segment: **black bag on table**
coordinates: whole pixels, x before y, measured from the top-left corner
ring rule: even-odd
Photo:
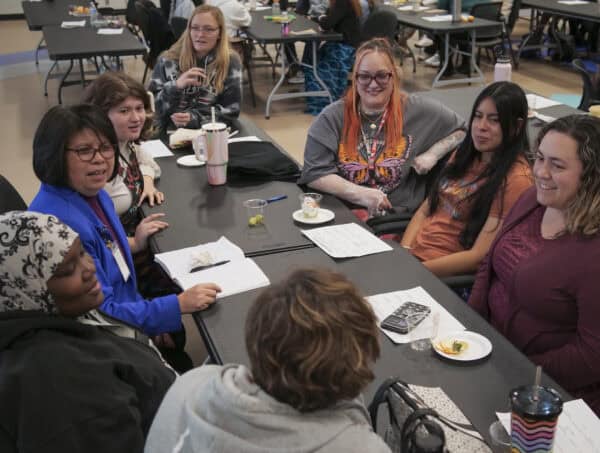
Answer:
[[[282,152],[270,142],[238,142],[229,144],[228,177],[234,179],[238,178],[243,179],[279,180],[280,181],[295,181],[300,176],[300,169],[297,163],[288,156]]]
[[[405,383],[397,378],[389,378],[380,385],[368,409],[374,431],[380,434],[393,453],[441,453],[471,451],[490,451],[474,429],[473,426],[455,422],[439,415],[437,411],[426,405],[414,391]],[[386,405],[389,425],[380,424],[379,431],[377,424],[378,409],[382,405]],[[448,444],[448,435],[455,447],[450,450]]]

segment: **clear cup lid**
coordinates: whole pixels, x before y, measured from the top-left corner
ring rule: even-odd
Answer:
[[[537,419],[553,418],[559,415],[562,411],[563,402],[559,393],[555,390],[549,387],[530,385],[514,388],[510,393],[510,398],[512,410],[518,414],[533,417]]]

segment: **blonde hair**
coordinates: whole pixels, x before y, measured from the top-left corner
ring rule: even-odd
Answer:
[[[190,36],[191,30],[191,23],[196,15],[210,13],[219,26],[219,37],[216,44],[216,55],[215,60],[210,63],[207,69],[210,72],[215,71],[215,87],[219,92],[223,90],[224,84],[229,68],[231,53],[223,13],[219,8],[209,5],[204,4],[195,8],[190,17],[187,24],[186,30],[176,42],[163,54],[165,58],[178,61],[180,72],[182,73],[196,66],[197,58]]]

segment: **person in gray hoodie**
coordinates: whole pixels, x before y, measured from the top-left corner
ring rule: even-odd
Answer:
[[[236,452],[257,453],[351,452],[391,453],[386,444],[371,428],[368,414],[360,393],[374,377],[371,367],[379,355],[378,332],[374,312],[352,283],[340,274],[322,270],[298,270],[285,280],[265,290],[252,305],[246,320],[245,337],[250,366],[229,364],[224,366],[206,365],[186,373],[168,391],[151,427],[144,452]]]

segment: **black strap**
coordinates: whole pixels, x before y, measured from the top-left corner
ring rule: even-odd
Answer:
[[[368,408],[372,426],[375,432],[377,429],[377,417],[379,406],[383,403],[387,402],[387,396],[389,388],[393,386],[394,384],[399,383],[406,385],[403,381],[396,377],[390,377],[383,382],[379,387],[376,392]],[[394,418],[395,421],[395,415]]]
[[[420,408],[411,413],[407,418],[402,428],[401,435],[401,452],[409,452],[409,442],[413,437],[419,426],[423,424],[425,417],[430,416],[434,417],[437,419],[439,416],[435,410],[428,408]],[[441,438],[443,443],[445,439],[442,428],[436,422],[429,421],[425,426],[428,432]]]

